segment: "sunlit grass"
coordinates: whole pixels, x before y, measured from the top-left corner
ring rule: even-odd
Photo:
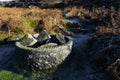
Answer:
[[[16,74],[9,71],[1,71],[0,74],[0,80],[30,80],[22,75]]]
[[[1,35],[0,41],[1,41],[6,38],[6,37],[10,35],[14,37],[17,35],[19,36],[17,37],[19,37],[27,33],[35,33],[34,29],[37,27],[39,20],[41,20],[45,23],[44,24],[43,28],[47,30],[50,33],[56,33],[53,28],[53,27],[57,21],[58,23],[62,18],[61,14],[61,10],[57,9],[47,9],[31,8],[32,9],[26,8],[6,8],[0,7],[0,35],[1,33],[0,37]],[[3,28],[5,27],[6,29],[7,30],[2,30],[1,28],[5,29]],[[6,26],[3,26],[4,25],[6,24]]]

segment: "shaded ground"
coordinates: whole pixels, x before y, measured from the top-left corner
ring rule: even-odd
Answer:
[[[0,46],[0,70],[1,70],[9,67],[8,63],[9,65],[12,60],[11,59],[13,56],[15,52],[15,46],[12,44],[6,44],[8,45],[4,45]]]

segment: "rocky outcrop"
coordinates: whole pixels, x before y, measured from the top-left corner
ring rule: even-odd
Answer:
[[[35,40],[34,37],[30,34],[26,34],[20,41],[21,44],[27,46],[31,46],[37,42],[36,38]]]

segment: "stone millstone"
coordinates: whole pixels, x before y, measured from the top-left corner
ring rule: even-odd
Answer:
[[[61,35],[63,34],[58,34],[57,36],[55,35],[51,35],[51,38],[46,31],[43,31],[39,36],[40,41],[38,41],[34,44],[37,44],[37,47],[36,45],[34,46],[24,46],[25,45],[31,44],[31,38],[34,39],[32,36],[33,35],[27,35],[23,38],[23,42],[18,41],[18,42],[15,43],[16,47],[16,54],[17,52],[16,56],[18,56],[18,61],[20,64],[22,66],[27,69],[32,69],[32,68],[36,69],[45,70],[50,69],[54,67],[56,67],[64,61],[71,52],[73,43],[72,39],[66,36]],[[50,40],[50,42],[46,42],[46,40]],[[23,44],[24,42],[24,45]]]
[[[26,34],[20,41],[21,44],[25,46],[30,46],[34,45],[37,41],[31,34]]]
[[[38,41],[42,41],[47,40],[51,38],[47,31],[45,30],[40,33],[40,34],[37,38]]]
[[[55,43],[50,43],[40,46],[40,48],[44,47],[42,48],[47,48],[56,47],[58,45]]]

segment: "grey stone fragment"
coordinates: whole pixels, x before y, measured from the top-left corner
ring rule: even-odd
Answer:
[[[31,34],[26,34],[20,41],[21,44],[25,46],[30,46],[34,45],[37,41]]]
[[[59,34],[56,35],[56,37],[61,44],[64,44],[66,42],[64,36],[65,35],[63,35],[59,33]]]
[[[37,38],[39,36],[38,32],[37,34],[34,34],[33,37]]]
[[[45,30],[41,32],[37,38],[38,41],[43,41],[51,38],[47,31]]]

